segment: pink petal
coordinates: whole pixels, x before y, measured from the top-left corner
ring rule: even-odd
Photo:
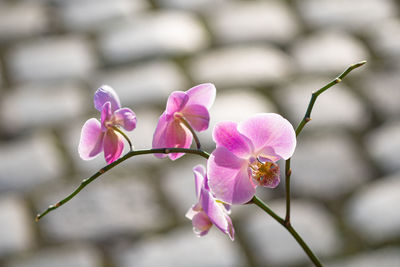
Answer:
[[[172,92],[168,99],[166,109],[166,113],[169,114],[173,114],[182,110],[187,102],[189,98],[185,92],[179,91],[176,91]]]
[[[190,131],[185,127],[183,127],[179,121],[174,120],[168,123],[166,129],[164,137],[165,137],[166,141],[166,147],[173,148],[179,147],[180,148],[190,148],[190,147],[192,143],[193,137]],[[183,153],[170,153],[172,154],[168,154],[168,155],[171,160],[175,160],[183,156],[185,154]]]
[[[205,182],[206,171],[203,165],[198,165],[193,168],[193,170],[195,179],[195,183],[196,197],[198,198],[200,195],[201,188],[204,186],[206,181]]]
[[[114,125],[118,125],[123,127],[125,130],[130,131],[134,130],[136,127],[136,121],[137,121],[135,113],[130,109],[128,108],[122,108],[115,111],[113,117],[113,121]]]
[[[95,108],[101,112],[103,106],[106,102],[110,102],[111,104],[111,108],[112,112],[113,112],[121,107],[119,98],[115,91],[109,86],[107,85],[103,85],[95,92],[94,99],[94,104]]]
[[[240,158],[236,156],[226,148],[221,146],[215,149],[208,160],[207,173],[209,185],[216,198],[230,204],[243,204],[249,201],[255,195],[255,187],[250,180],[248,172],[248,161]]]
[[[167,118],[166,120],[167,114],[166,116],[165,111],[160,117],[155,131],[153,135],[152,148],[165,148],[166,146],[166,140],[165,136],[168,123]],[[160,158],[164,158],[168,155],[164,154],[154,154],[156,157]]]
[[[270,147],[280,158],[287,159],[293,155],[296,145],[296,135],[293,127],[288,120],[277,114],[273,113],[260,113],[262,114],[257,114],[240,123],[238,127],[239,132],[249,138],[252,142],[257,152],[261,150],[265,147]]]
[[[216,89],[214,85],[210,83],[204,83],[206,84],[201,84],[194,87],[193,87],[186,92],[189,97],[188,105],[201,105],[207,108],[208,109],[211,107],[215,100],[216,93]]]
[[[202,187],[201,193],[200,202],[203,209],[213,224],[223,232],[229,235],[232,240],[234,235],[232,223],[228,215],[227,217],[225,208],[222,203],[218,203],[209,191]]]
[[[237,129],[237,123],[229,121],[224,121],[216,124],[213,131],[213,140],[216,142],[217,146],[223,146],[233,153],[238,157],[247,158],[253,152],[253,147],[251,141],[245,136],[239,133]]]
[[[107,124],[111,123],[111,119],[112,113],[111,108],[111,104],[110,102],[106,102],[103,106],[101,112],[101,123],[103,131],[106,131],[107,129]]]
[[[198,212],[197,214],[193,216],[192,221],[193,229],[194,233],[198,236],[203,236],[208,233],[208,232],[212,226],[212,223],[207,215],[203,212]]]
[[[89,160],[97,156],[103,149],[103,138],[104,134],[101,129],[101,124],[97,119],[93,118],[86,121],[82,128],[80,140],[78,147],[78,151],[80,156],[83,160]]]
[[[104,149],[104,155],[107,163],[109,164],[117,160],[120,156],[123,150],[124,145],[122,137],[118,134],[113,131],[115,130],[109,129],[106,133],[104,137],[103,145]]]
[[[186,106],[182,112],[182,113],[184,117],[189,123],[193,129],[200,132],[208,129],[209,123],[210,118],[208,110],[203,106],[197,105],[189,105],[191,106]]]

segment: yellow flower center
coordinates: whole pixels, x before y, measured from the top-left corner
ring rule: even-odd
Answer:
[[[267,161],[268,162],[262,163],[258,161],[257,161],[251,165],[250,166],[251,174],[254,180],[258,185],[263,186],[268,186],[273,184],[275,180],[279,175],[280,171],[279,167],[276,163]]]

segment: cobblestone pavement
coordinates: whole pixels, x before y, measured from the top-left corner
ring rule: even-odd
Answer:
[[[90,162],[81,161],[77,152],[81,126],[90,116],[98,115],[92,105],[93,92],[102,84],[109,84],[118,92],[124,105],[132,108],[138,115],[138,128],[129,134],[136,148],[150,148],[153,129],[171,91],[187,89],[200,82],[213,82],[218,89],[216,102],[211,111],[211,126],[223,119],[241,120],[256,112],[280,112],[296,125],[303,116],[311,91],[322,87],[352,63],[368,59],[368,64],[352,73],[340,84],[320,96],[312,115],[313,119],[299,138],[297,152],[293,159],[293,224],[327,266],[400,266],[400,86],[400,3],[393,0],[290,0],[286,1],[170,0],[120,0],[110,1],[88,0],[0,0],[0,265],[12,267],[39,266],[57,267],[199,266],[309,266],[310,262],[290,235],[266,214],[251,206],[233,208],[233,219],[238,238],[233,242],[214,228],[205,238],[194,237],[190,222],[184,217],[186,210],[195,202],[192,166],[205,161],[190,155],[176,161],[159,160],[150,155],[132,159],[102,176],[66,205],[35,223],[34,215],[70,192],[78,183],[106,164],[101,156]],[[259,189],[259,193],[280,215],[284,213],[283,182],[277,190]],[[199,136],[206,148],[212,151],[211,129]]]

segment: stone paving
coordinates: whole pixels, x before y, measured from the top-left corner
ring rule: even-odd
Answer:
[[[156,123],[168,96],[173,90],[185,90],[198,83],[211,82],[217,86],[217,99],[211,111],[211,128],[198,136],[207,150],[212,151],[211,129],[217,121],[229,119],[239,121],[257,112],[279,112],[296,125],[303,116],[311,93],[333,79],[351,63],[367,59],[369,64],[355,71],[340,84],[321,95],[312,114],[312,119],[299,138],[297,152],[293,158],[293,224],[327,266],[400,266],[400,212],[397,204],[400,200],[400,3],[393,0],[331,1],[327,0],[253,1],[225,0],[123,0],[109,1],[87,0],[18,0],[0,0],[0,170],[0,266],[16,267],[33,266],[121,267],[134,266],[310,266],[310,262],[290,235],[272,219],[254,206],[233,207],[233,221],[238,235],[234,243],[214,228],[204,239],[195,237],[184,214],[195,201],[192,166],[205,162],[191,154],[173,163],[167,159],[159,160],[150,155],[131,159],[103,176],[83,191],[73,200],[38,223],[33,222],[36,213],[65,196],[84,179],[106,164],[101,156],[87,163],[79,158],[77,151],[81,125],[89,118],[98,115],[92,105],[93,92],[102,84],[109,84],[117,91],[124,106],[132,107],[138,117],[138,128],[129,135],[137,149],[149,148]],[[276,190],[258,189],[258,194],[280,214],[284,213],[284,182]]]

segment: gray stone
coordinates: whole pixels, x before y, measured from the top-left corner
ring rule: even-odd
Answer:
[[[214,105],[210,108],[210,124],[208,130],[207,130],[198,134],[201,141],[205,146],[214,148],[215,144],[212,139],[212,132],[216,123],[225,120],[229,120],[237,122],[240,122],[257,113],[272,112],[276,112],[276,107],[271,101],[262,94],[250,88],[234,88],[227,90],[218,90]]]
[[[29,190],[35,186],[39,186],[53,180],[57,179],[63,170],[62,164],[60,160],[59,154],[55,147],[54,141],[50,135],[43,132],[37,132],[34,135],[5,143],[0,144],[0,169],[2,170],[0,173],[0,191],[15,190]]]
[[[369,34],[369,40],[371,44],[378,54],[389,60],[393,59],[393,57],[396,59],[400,58],[400,48],[398,44],[400,43],[400,20],[397,18],[393,18],[391,19],[387,19],[380,23],[375,25],[370,29]]]
[[[217,7],[223,3],[227,1],[228,0],[199,0],[195,1],[179,0],[155,0],[156,3],[164,8],[172,8],[188,10],[195,11],[208,11],[213,9]]]
[[[124,62],[151,56],[180,55],[184,55],[199,51],[208,45],[208,39],[205,31],[196,17],[188,13],[172,11],[160,12],[149,13],[118,25],[113,25],[104,30],[100,36],[100,49],[107,61],[115,63]]]
[[[188,227],[180,230],[176,230],[160,236],[156,236],[147,239],[131,247],[115,251],[115,256],[118,267],[126,267],[130,266],[141,267],[147,267],[161,265],[167,267],[172,266],[177,267],[190,266],[194,267],[221,266],[246,266],[245,259],[241,249],[236,244],[231,242],[229,238],[217,230],[213,229],[204,238],[199,238],[194,235],[191,229]]]
[[[84,104],[81,92],[82,88],[78,85],[69,83],[45,84],[27,84],[9,91],[4,94],[0,102],[0,117],[4,126],[7,131],[15,132],[32,127],[43,127],[57,125],[65,125],[75,117],[81,115],[84,110]]]
[[[312,135],[307,138],[301,138],[298,143],[295,153],[292,159],[292,190],[295,194],[299,194],[305,196],[315,196],[324,199],[332,200],[350,192],[361,184],[366,183],[371,176],[369,167],[361,158],[358,154],[353,142],[345,135],[338,132],[333,132],[329,134],[325,133]]]
[[[366,267],[376,267],[374,266],[387,267],[400,266],[400,247],[386,247],[371,251],[366,251],[345,259],[336,261],[326,264],[326,266],[331,267],[357,267],[361,266]]]
[[[400,97],[400,91],[398,86],[400,83],[400,76],[398,75],[398,71],[394,69],[395,70],[377,72],[375,73],[370,73],[360,80],[362,91],[376,109],[380,114],[379,115],[386,119],[396,119],[400,114],[400,106],[398,100]]]
[[[335,85],[319,96],[315,104],[311,114],[312,121],[308,123],[308,127],[318,127],[325,128],[329,127],[336,128],[340,126],[352,129],[359,129],[366,126],[370,119],[370,114],[367,107],[363,103],[352,91],[352,89],[345,85],[345,80],[343,83]],[[288,113],[289,119],[297,124],[304,116],[310,100],[312,92],[322,87],[331,81],[334,77],[328,78],[308,78],[295,80],[276,91],[275,96]]]
[[[192,78],[198,83],[205,82],[213,82],[218,87],[257,86],[276,83],[280,82],[290,74],[292,67],[288,57],[281,51],[271,46],[266,45],[262,46],[259,45],[253,46],[237,46],[221,48],[206,52],[195,56],[189,63],[189,71]]]
[[[122,101],[127,105],[146,105],[150,103],[157,104],[162,103],[166,103],[168,96],[172,91],[179,90],[187,90],[188,83],[178,67],[172,62],[160,60],[156,60],[140,64],[139,66],[131,67],[114,68],[112,71],[99,73],[93,78],[93,88],[97,88],[103,84],[107,84],[114,88],[119,95]]]
[[[148,3],[143,0],[137,0],[133,1],[125,0],[103,1],[93,0],[73,0],[71,1],[60,1],[59,14],[63,24],[67,29],[80,31],[83,30],[88,30],[101,29],[101,28],[117,19],[128,19],[132,16],[148,8]]]
[[[375,161],[387,172],[391,172],[395,171],[400,170],[400,138],[399,140],[400,132],[400,121],[389,121],[382,126],[375,130],[370,133],[365,140],[365,144],[368,151]]]
[[[33,229],[31,229],[30,225],[33,221],[27,208],[26,205],[22,199],[14,195],[8,194],[3,194],[0,199],[0,247],[0,257],[8,254],[20,252],[31,248],[33,244]]]
[[[344,32],[323,30],[323,32],[317,32],[295,42],[292,48],[292,53],[296,63],[298,65],[300,72],[313,73],[334,73],[339,74],[347,67],[352,64],[368,59],[369,55],[368,51],[362,42],[356,39],[352,36]]]
[[[288,266],[310,262],[307,256],[299,245],[286,229],[273,219],[259,209],[257,212],[247,217],[246,228],[243,229],[250,240],[250,251],[255,255],[255,259],[260,266]],[[292,225],[304,240],[319,257],[329,256],[333,255],[339,251],[342,242],[337,231],[336,231],[332,216],[322,206],[297,199],[292,202],[291,217]],[[267,204],[278,214],[284,217],[285,209],[285,203],[282,201],[276,201]]]
[[[11,261],[5,266],[10,267],[23,267],[27,266],[34,267],[92,267],[102,266],[101,257],[100,253],[94,248],[88,245],[84,244],[77,243],[75,244],[71,244],[54,247],[33,252],[29,254]]]
[[[0,3],[0,42],[8,42],[17,38],[22,38],[29,37],[46,32],[49,26],[49,22],[48,17],[46,13],[47,11],[44,6],[38,3],[26,3],[22,2],[10,4],[12,3],[7,4],[3,2],[4,3]]]
[[[116,172],[115,170],[105,174],[96,182],[91,184],[83,191],[78,194],[71,202],[48,215],[41,220],[39,225],[44,236],[50,240],[79,240],[83,239],[96,240],[104,238],[110,238],[127,233],[132,234],[159,230],[167,226],[170,222],[171,217],[159,204],[156,193],[149,182],[149,177],[136,171],[134,175],[130,174],[115,176]],[[59,188],[54,188],[46,195],[42,193],[37,195],[36,207],[41,210],[45,207],[58,201],[65,197],[75,189],[79,184],[78,180],[74,180],[76,182],[63,185],[59,183]]]
[[[364,240],[371,243],[380,242],[384,242],[387,240],[392,240],[400,237],[400,215],[399,210],[396,204],[400,202],[400,173],[397,173],[391,176],[382,178],[361,188],[350,200],[347,204],[345,219],[352,228],[362,236]]]
[[[299,12],[307,24],[311,27],[325,29],[328,27],[338,28],[348,30],[356,30],[363,31],[378,23],[383,19],[397,15],[395,1],[389,0],[356,0],[351,1],[341,0],[337,1],[321,0],[301,0],[296,2]]]
[[[72,78],[85,78],[93,69],[97,63],[92,49],[87,39],[79,36],[66,36],[60,37],[52,36],[18,44],[10,50],[6,58],[13,81],[50,80]]]
[[[292,40],[298,32],[298,23],[295,19],[294,15],[285,3],[280,1],[239,2],[235,1],[214,9],[208,15],[206,21],[210,26],[212,32],[215,36],[216,40],[221,43],[230,43],[250,41],[271,41],[279,43],[286,43]]]

